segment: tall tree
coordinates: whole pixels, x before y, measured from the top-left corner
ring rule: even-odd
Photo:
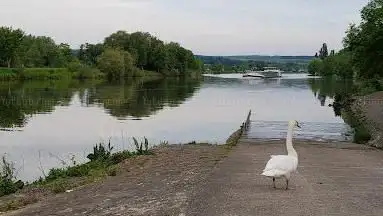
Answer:
[[[0,63],[8,65],[6,66],[10,68],[12,64],[16,57],[16,53],[22,42],[23,36],[24,38],[24,33],[22,30],[18,29],[15,30],[9,27],[0,27]]]
[[[328,56],[328,51],[327,44],[325,43],[323,43],[322,47],[319,52],[319,56],[322,60]]]
[[[362,21],[358,27],[354,24],[349,27],[347,34],[343,41],[346,50],[352,53],[352,62],[355,68],[357,68],[359,78],[360,77],[369,79],[378,76],[383,76],[383,36],[383,0],[372,0],[361,10],[361,15]]]

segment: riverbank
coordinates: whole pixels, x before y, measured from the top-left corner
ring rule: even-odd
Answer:
[[[102,73],[99,69],[85,66],[84,67],[76,68],[76,70],[71,69],[67,68],[0,68],[0,81],[13,80],[51,80],[74,79],[95,79],[106,80],[107,78],[106,74]],[[135,68],[129,76],[125,76],[125,78],[143,78],[148,77],[155,78],[178,77],[184,77],[179,73],[169,73],[165,74],[154,71],[142,70]],[[203,76],[199,71],[191,70],[186,72],[187,76],[185,77],[193,78],[197,78]]]
[[[271,180],[259,174],[272,154],[285,154],[284,141],[268,141],[244,138],[240,139],[238,146],[198,144],[178,145],[165,145],[154,149],[154,155],[146,155],[128,159],[121,163],[121,171],[115,176],[60,194],[48,194],[40,198],[37,202],[18,210],[2,214],[9,216],[28,215],[32,216],[69,215],[154,215],[222,215],[226,213],[246,215],[305,215],[382,215],[381,201],[370,195],[380,196],[383,192],[376,187],[383,174],[377,171],[382,165],[382,153],[371,147],[349,143],[327,143],[311,141],[294,140],[294,145],[300,157],[298,172],[292,175],[289,185],[289,190],[285,191],[285,181],[277,180],[277,189],[273,189]],[[361,176],[355,175],[355,171],[361,172]],[[31,195],[36,195],[39,191],[34,191]],[[350,199],[342,199],[343,195]],[[301,204],[301,208],[295,207]]]
[[[155,182],[150,187],[166,184],[160,188],[170,187],[178,182],[184,186],[179,189],[195,186],[222,158],[226,157],[229,152],[238,142],[243,133],[247,128],[250,120],[251,110],[246,119],[242,124],[239,130],[235,131],[227,140],[226,144],[221,145],[200,144],[193,142],[187,144],[169,145],[166,141],[151,147],[147,139],[140,142],[133,138],[136,151],[119,151],[112,153],[113,147],[110,142],[106,145],[101,143],[95,146],[92,153],[88,154],[89,162],[82,164],[77,164],[73,158],[68,166],[60,168],[56,168],[50,169],[49,174],[42,171],[43,175],[40,179],[30,184],[15,180],[15,170],[12,163],[7,161],[3,156],[2,165],[2,169],[8,172],[0,172],[0,212],[7,212],[21,209],[35,203],[41,203],[36,205],[41,205],[48,200],[67,196],[62,194],[80,191],[79,194],[86,194],[95,189],[106,186],[105,190],[109,190],[111,186],[115,187],[125,178],[126,187],[144,194],[138,195],[139,199],[144,197],[145,189],[140,189],[136,184],[145,186],[147,183],[137,183],[135,180]],[[46,214],[50,211],[46,210],[42,213]],[[184,192],[178,191],[176,195]],[[162,192],[167,194],[168,190]],[[177,199],[183,197],[174,197]],[[165,174],[166,179],[163,178]]]
[[[74,79],[106,79],[106,75],[101,72],[96,68],[85,67],[75,71],[71,71],[70,69],[64,68],[0,68],[0,80],[51,80]],[[134,76],[135,78],[150,77],[155,77],[159,78],[166,77],[162,74],[157,72],[136,69]]]
[[[361,131],[362,136],[366,138],[367,142],[365,143],[371,146],[382,149],[383,147],[383,105],[382,107],[383,101],[383,91],[378,91],[380,92],[375,92],[364,96],[360,96],[356,97],[354,102],[351,107],[352,113],[360,122],[362,133]],[[369,135],[362,135],[367,134]]]
[[[134,213],[155,212],[164,212],[179,213],[180,207],[186,204],[186,197],[191,190],[201,184],[208,174],[228,153],[231,148],[226,145],[192,144],[185,145],[163,145],[152,149],[153,154],[128,158],[118,165],[115,175],[97,179],[93,182],[89,182],[64,193],[56,194],[50,191],[42,190],[36,188],[18,193],[11,196],[0,198],[1,207],[1,211],[19,209],[26,205],[26,208],[13,212],[9,212],[9,215],[42,215],[65,214],[65,211],[71,212],[81,212],[83,208],[87,208],[96,204],[101,204],[98,208],[94,208],[93,211],[101,211],[108,214],[108,205],[112,203],[116,204],[124,200],[132,203],[127,207],[120,207],[125,209],[124,213],[130,212]],[[59,208],[65,210],[56,212]]]

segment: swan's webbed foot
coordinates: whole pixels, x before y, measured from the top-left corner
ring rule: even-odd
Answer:
[[[273,187],[276,188],[275,181],[275,177],[273,177]]]

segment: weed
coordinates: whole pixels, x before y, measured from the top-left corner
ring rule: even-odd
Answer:
[[[93,151],[93,153],[89,154],[87,157],[88,159],[92,161],[99,160],[104,160],[109,158],[113,149],[111,146],[110,139],[109,141],[107,150],[102,143],[99,143],[99,145],[94,146]]]
[[[144,143],[142,142],[139,144],[136,138],[134,136],[133,138],[136,149],[136,154],[139,155],[146,155],[151,154],[151,153],[148,148],[148,141],[146,137],[144,137]],[[144,149],[143,150],[143,145],[146,148]]]
[[[14,164],[10,162],[8,162],[5,156],[3,156],[1,162],[0,167],[1,165],[0,178],[0,196],[8,195],[14,193],[18,190],[23,188],[25,184],[21,181],[16,181],[16,178]]]
[[[107,176],[116,176],[120,169],[120,163],[129,158],[139,155],[147,155],[152,154],[149,148],[149,141],[145,138],[144,142],[138,143],[137,139],[134,138],[137,152],[124,151],[112,153],[113,147],[110,142],[106,146],[102,143],[96,144],[93,148],[93,152],[86,157],[91,161],[83,164],[78,164],[75,159],[74,154],[70,159],[72,163],[67,163],[59,157],[55,157],[66,167],[60,168],[53,168],[49,170],[48,174],[41,177],[30,185],[33,188],[41,188],[56,193],[61,193],[78,186],[91,182],[102,179]],[[4,155],[0,165],[1,166],[0,179],[0,196],[2,196],[14,193],[25,186],[22,181],[16,181],[15,170],[13,163],[8,162]],[[28,201],[17,200],[8,203],[4,206],[0,207],[0,209],[6,209],[10,210],[15,209],[19,206]]]

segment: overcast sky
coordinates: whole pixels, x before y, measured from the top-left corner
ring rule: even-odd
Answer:
[[[118,30],[125,30],[129,32],[140,31],[150,32],[165,41],[176,41],[196,54],[213,55],[255,54],[276,55],[311,55],[317,51],[323,42],[327,42],[329,47],[337,49],[341,48],[341,42],[349,23],[354,22],[358,23],[360,19],[360,10],[369,0],[0,0],[0,25],[21,28],[28,33],[39,35],[46,35],[55,39],[57,43],[64,42],[68,43],[74,48],[78,48],[80,44],[87,42],[91,43],[102,42],[105,37]]]

